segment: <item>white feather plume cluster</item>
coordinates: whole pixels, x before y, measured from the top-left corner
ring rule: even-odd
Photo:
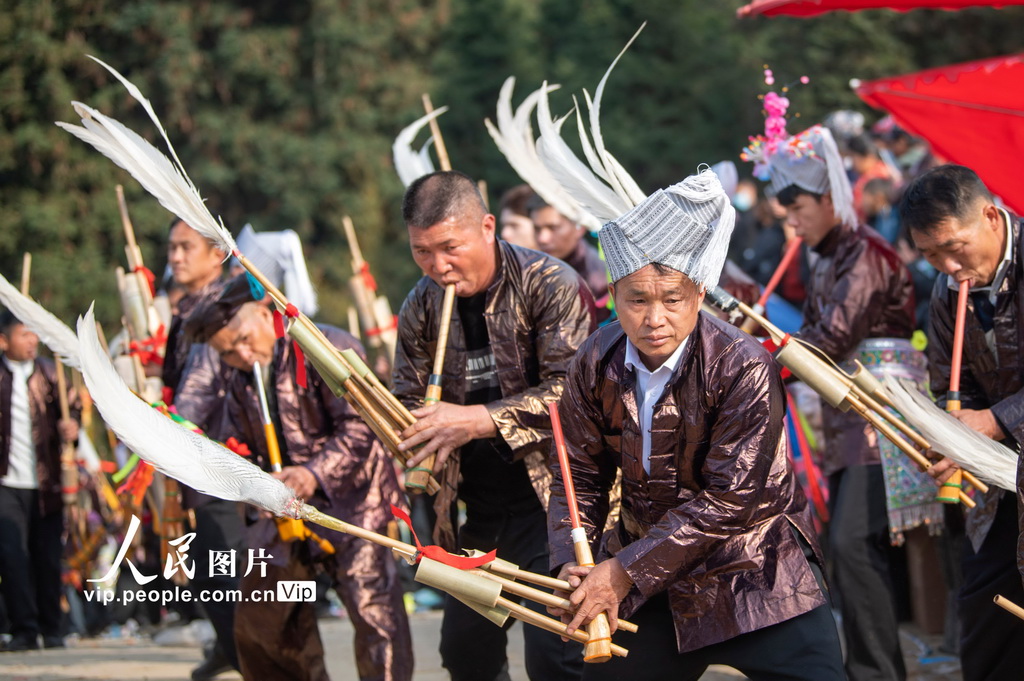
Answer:
[[[633,36],[609,67],[600,81],[593,99],[585,89],[584,96],[588,109],[589,137],[578,102],[575,111],[580,140],[587,163],[583,163],[562,138],[561,129],[568,116],[558,119],[552,116],[548,95],[549,89],[546,82],[541,89],[537,106],[540,137],[536,146],[539,157],[552,175],[571,196],[602,223],[612,220],[624,214],[647,198],[647,194],[642,191],[630,175],[606,148],[600,125],[600,107],[607,80],[619,60],[644,28],[645,23]]]
[[[221,445],[187,429],[167,418],[136,397],[121,379],[102,349],[96,328],[93,307],[78,321],[78,338],[83,378],[103,419],[129,449],[163,473],[200,491],[226,500],[250,503],[278,515],[299,516],[302,504],[285,484]]]
[[[117,121],[80,102],[71,103],[83,121],[81,126],[60,122],[56,124],[91,145],[128,172],[169,211],[186,222],[190,226],[225,252],[225,258],[238,249],[235,242],[223,223],[214,217],[207,208],[203,199],[182,165],[154,109],[138,88],[112,67],[95,58],[91,57],[118,79],[142,106],[157,127],[173,158],[173,162],[151,144],[136,133]]]
[[[1017,454],[998,442],[982,435],[942,410],[927,397],[912,387],[908,387],[891,376],[885,376],[885,382],[898,412],[931,443],[933,450],[947,457],[982,480],[1012,492],[1016,491]]]
[[[79,350],[78,339],[72,330],[63,322],[36,302],[23,294],[2,275],[0,275],[0,302],[27,327],[39,336],[41,341],[68,366],[80,369]]]
[[[414,149],[413,143],[420,130],[434,119],[447,111],[449,107],[443,106],[418,119],[401,131],[396,138],[392,148],[394,165],[401,181],[406,187],[419,178],[435,171],[429,152],[430,147],[433,142],[432,135],[418,151]]]
[[[546,85],[528,95],[513,112],[512,97],[516,77],[510,76],[504,83],[500,91],[496,114],[497,126],[489,119],[484,119],[487,129],[499,149],[522,180],[526,183],[549,205],[572,221],[583,225],[593,232],[600,229],[602,222],[585,208],[562,187],[539,157],[531,125],[531,119],[541,97],[559,88],[559,85]]]

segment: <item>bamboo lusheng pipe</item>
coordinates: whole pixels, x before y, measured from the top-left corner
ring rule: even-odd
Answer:
[[[568,634],[564,624],[559,621],[536,612],[528,608],[503,597],[499,597],[496,605],[508,609],[513,617],[527,623],[556,634],[570,638],[576,641],[587,645],[591,637],[583,629],[577,629],[572,634]],[[620,657],[626,657],[629,651],[624,648],[609,642],[609,650],[612,655]]]
[[[394,425],[369,400],[367,394],[362,391],[352,376],[355,372],[344,357],[309,318],[300,312],[296,317],[290,317],[287,333],[301,345],[313,364],[335,394],[346,399],[398,460],[404,464],[407,456],[397,448],[397,437]],[[236,249],[232,254],[247,271],[268,293],[279,310],[286,311],[289,305],[287,298],[246,256]],[[427,492],[434,495],[441,487],[431,475],[426,482]],[[332,368],[343,369],[338,378],[343,380],[337,381],[325,369]]]
[[[947,393],[946,412],[950,413],[961,409],[960,379],[961,375],[964,337],[967,307],[970,289],[970,281],[962,281],[959,286],[951,358],[949,385]],[[939,502],[954,504],[958,502],[963,485],[964,474],[958,466],[952,473],[948,479],[942,483],[936,497]]]
[[[435,117],[429,121],[429,125],[434,143],[440,166],[442,171],[451,171],[452,168],[445,144]],[[426,114],[431,114],[434,110],[429,94],[425,93],[422,96],[423,106]]]
[[[362,255],[352,220],[345,215],[342,220],[344,230],[352,255],[351,262],[353,274],[349,281],[351,290],[356,303],[356,311],[365,331],[367,343],[379,352],[383,350],[389,363],[393,363],[397,340],[397,329],[389,303],[386,298],[377,294],[376,290],[370,288],[364,279],[364,271],[368,272],[368,266]]]
[[[759,314],[763,313],[768,300],[781,281],[792,261],[799,252],[803,241],[801,237],[794,237],[788,244],[784,253],[779,263],[758,299],[752,308]],[[741,326],[742,330],[751,333],[759,326],[755,318],[748,316]]]
[[[253,370],[258,398],[260,414],[266,441],[271,472],[282,472],[283,463],[276,431],[271,416],[262,374],[262,368],[259,362],[255,362]],[[328,556],[335,553],[333,545],[307,529],[302,521],[294,518],[282,517],[276,517],[275,521],[280,537],[287,542],[311,538]]]
[[[1002,595],[996,595],[994,598],[994,603],[1021,619],[1024,620],[1024,609]]]
[[[135,287],[143,301],[145,325],[144,329],[136,329],[138,336],[134,340],[141,340],[146,337],[154,335],[158,330],[160,325],[159,318],[153,306],[153,294],[149,281],[143,273],[145,267],[141,250],[137,242],[125,199],[122,185],[116,185],[115,189],[122,225],[126,240],[125,252],[129,268],[128,273],[135,282]],[[154,348],[163,357],[164,348]]]
[[[564,610],[571,611],[573,607],[568,599],[561,598],[553,594],[507,578],[493,572],[479,568],[475,568],[467,572],[481,575],[501,585],[504,591],[519,597],[525,598],[546,606],[560,608]],[[625,620],[618,619],[618,629],[635,634],[638,629],[637,625]]]
[[[828,380],[814,375],[803,375],[803,369],[811,371],[815,368],[825,372],[824,375],[845,382],[850,389],[848,395],[850,406],[860,405],[864,412],[858,412],[898,447],[914,460],[925,471],[933,465],[900,437],[886,424],[887,420],[895,418],[869,396],[864,393],[850,378],[828,363],[808,352],[817,362],[814,367],[806,367],[788,366],[797,376],[813,387],[813,383]],[[719,307],[728,313],[738,308],[744,315],[755,316],[776,343],[788,345],[790,341],[788,334],[784,333],[748,306],[737,300],[719,287],[707,296]],[[965,472],[963,476],[979,489],[988,488],[972,474]],[[960,498],[968,507],[973,507],[973,500],[961,491]],[[887,426],[885,428],[877,428],[879,423]],[[868,418],[867,413],[872,414],[875,418]],[[901,422],[899,427],[909,427]]]
[[[353,375],[360,381],[384,409],[390,418],[403,429],[415,423],[415,418],[402,403],[395,398],[379,380],[354,349],[347,349],[340,352],[354,371]]]
[[[429,377],[424,402],[427,407],[440,401],[442,394],[441,383],[443,376],[443,368],[455,299],[456,284],[447,284],[445,289],[438,329],[438,336],[432,372]],[[417,466],[409,469],[406,473],[405,487],[412,493],[418,493],[424,489],[425,483],[425,477],[432,473],[436,458],[436,455],[430,455]]]
[[[595,564],[585,529],[582,524],[578,508],[570,466],[558,409],[557,402],[551,401],[548,405],[555,447],[559,463],[571,526],[571,534],[577,565],[592,568]],[[611,636],[610,623],[606,614],[602,612],[594,616],[586,628],[589,638],[584,650],[584,661],[596,663],[606,662],[611,659]]]
[[[30,279],[31,275],[32,257],[31,252],[25,252],[23,255],[23,261],[21,275],[21,293],[26,296],[29,296]]]

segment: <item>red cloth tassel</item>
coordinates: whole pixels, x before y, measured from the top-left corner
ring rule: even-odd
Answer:
[[[359,274],[363,281],[364,286],[369,290],[373,292],[377,292],[377,284],[370,271],[369,264],[365,261],[360,269]]]
[[[151,270],[144,266],[140,265],[132,269],[133,273],[141,273],[148,283],[150,290],[152,296],[156,297],[155,276]]]
[[[791,336],[787,333],[783,338],[781,344],[777,344],[768,336],[762,343],[763,347],[773,354],[790,342]],[[783,366],[780,374],[782,379],[787,379],[792,376],[792,372],[787,368]]]
[[[412,525],[411,519],[406,512],[391,504],[391,513],[406,524],[412,534],[418,552],[415,558],[417,563],[425,557],[461,570],[466,570],[479,567],[493,561],[496,557],[496,549],[480,557],[463,557],[452,555],[439,546],[433,545],[424,546],[420,542]]]
[[[293,340],[293,347],[295,352],[296,362],[296,383],[301,387],[305,389],[308,388],[307,381],[307,374],[303,351],[297,342]]]
[[[276,338],[283,338],[285,334],[284,322],[281,313],[275,308],[273,311],[273,319],[275,335]]]

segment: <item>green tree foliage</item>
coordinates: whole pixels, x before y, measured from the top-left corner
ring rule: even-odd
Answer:
[[[112,267],[125,262],[113,186],[123,183],[148,266],[160,272],[169,216],[124,172],[52,124],[56,120],[76,121],[70,100],[82,100],[157,141],[154,128],[123,88],[84,55],[94,54],[124,73],[150,97],[189,172],[212,208],[236,232],[247,221],[261,231],[292,227],[303,237],[313,278],[322,291],[324,321],[344,321],[350,268],[339,221],[351,214],[381,286],[396,307],[419,275],[408,253],[400,212],[401,187],[391,165],[391,144],[397,131],[421,114],[419,94],[430,91],[436,104],[452,107],[439,121],[455,167],[490,182],[492,200],[518,180],[487,135],[481,121],[493,115],[498,91],[507,75],[517,75],[517,101],[545,79],[564,85],[553,100],[557,112],[569,112],[572,94],[595,89],[604,69],[643,21],[650,23],[608,82],[601,116],[609,147],[647,190],[670,183],[702,163],[732,158],[762,123],[757,94],[765,90],[760,69],[768,62],[782,82],[808,74],[813,84],[793,92],[794,130],[839,107],[863,108],[848,86],[850,78],[868,79],[1017,51],[1024,10],[1000,10],[837,13],[812,19],[735,19],[740,0],[441,0],[295,0],[133,0],[117,3],[100,0],[0,1],[0,272],[16,280],[23,250],[34,254],[33,291],[46,304],[69,321],[95,299],[102,319],[111,323],[118,315]]]

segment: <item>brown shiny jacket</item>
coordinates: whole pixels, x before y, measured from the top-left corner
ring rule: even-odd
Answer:
[[[673,613],[679,652],[687,652],[795,617],[825,603],[794,529],[813,547],[817,546],[808,507],[787,459],[783,425],[785,401],[779,367],[762,347],[745,333],[703,312],[682,353],[680,364],[653,412],[651,474],[643,470],[635,371],[624,369],[626,339],[618,322],[604,327],[588,339],[570,367],[560,410],[582,520],[592,544],[600,542],[597,561],[616,555],[634,582],[619,611],[626,618],[651,596],[667,590]],[[555,475],[548,514],[552,570],[574,559],[563,485]],[[615,529],[598,536],[608,510],[608,493],[618,468],[622,470],[622,520]]]
[[[55,364],[50,359],[36,358],[35,369],[28,379],[28,390],[33,441],[36,449],[39,498],[41,512],[45,515],[62,509],[60,454],[62,446],[58,426],[61,416]],[[12,374],[4,362],[0,360],[0,478],[8,473],[10,450],[11,426]],[[79,419],[80,407],[74,390],[68,389],[72,418]]]
[[[390,504],[404,505],[392,462],[370,429],[345,400],[333,394],[310,363],[306,359],[307,389],[296,384],[296,358],[292,344],[285,339],[278,339],[274,349],[271,390],[276,407],[275,423],[285,465],[303,465],[316,476],[320,488],[311,502],[317,508],[346,521],[374,531],[383,532],[391,519]],[[256,464],[269,470],[269,458],[252,372],[236,371],[228,381],[223,432],[224,437],[234,436],[249,446]],[[349,333],[333,327],[319,326],[327,337],[338,349],[354,348],[365,358],[363,348]],[[317,534],[337,536],[318,527]]]
[[[542,504],[546,507],[550,476],[547,460],[552,438],[546,401],[561,396],[565,373],[577,349],[596,327],[593,297],[580,276],[563,262],[536,251],[498,241],[499,268],[487,292],[485,315],[488,335],[495,358],[502,399],[486,406],[498,430],[498,435],[516,459],[525,459],[530,479]],[[393,374],[393,392],[410,408],[421,404],[432,368],[444,290],[425,276],[409,294],[399,313],[399,338]],[[456,305],[453,312],[443,370],[442,400],[457,404],[464,404],[466,351],[464,334]],[[438,518],[434,540],[451,551],[455,545],[454,529],[448,521],[450,506],[455,503],[459,473],[459,457],[454,454],[448,461],[435,502]]]
[[[960,387],[962,408],[967,409],[990,409],[1008,435],[1004,443],[1017,451],[1024,442],[1024,296],[1021,289],[1024,284],[1024,246],[1020,237],[1021,218],[1011,218],[1012,263],[996,296],[994,315],[994,355],[989,346],[977,317],[973,298],[968,298]],[[949,288],[949,277],[941,273],[935,282],[930,303],[930,320],[928,354],[931,391],[944,408],[949,384],[953,334],[958,292]],[[1002,491],[992,486],[975,508],[967,513],[967,530],[969,536],[977,551],[991,526]],[[1024,543],[1019,553],[1019,562],[1024,567]]]
[[[813,250],[811,273],[804,309],[804,322],[796,336],[821,349],[837,362],[844,362],[854,357],[860,342],[870,338],[909,338],[915,329],[915,304],[911,276],[892,246],[878,233],[863,224],[854,229],[841,225],[832,230]],[[823,419],[826,441],[823,471],[828,476],[848,466],[881,463],[874,428],[852,410],[845,413],[823,403]]]

